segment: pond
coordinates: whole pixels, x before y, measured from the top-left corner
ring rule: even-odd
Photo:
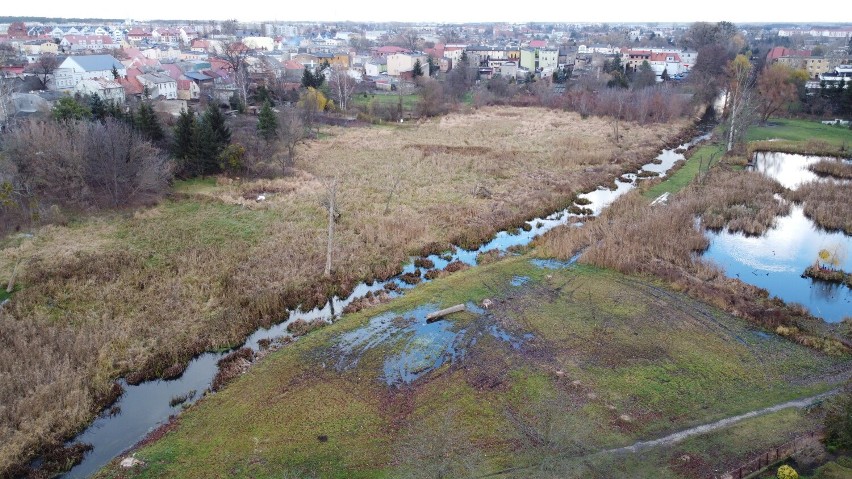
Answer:
[[[822,318],[829,322],[840,322],[844,317],[852,316],[852,289],[845,286],[801,277],[803,271],[815,262],[821,249],[835,250],[841,253],[841,269],[852,272],[852,237],[839,232],[828,232],[820,228],[804,215],[802,207],[793,205],[789,215],[777,218],[774,227],[759,237],[749,237],[740,233],[721,232],[717,233],[707,232],[712,244],[703,257],[712,260],[723,267],[727,275],[765,289],[786,302],[794,302],[802,305],[815,316]],[[753,169],[777,180],[786,188],[795,189],[808,181],[837,181],[819,177],[806,168],[824,158],[813,156],[770,152],[756,154]]]

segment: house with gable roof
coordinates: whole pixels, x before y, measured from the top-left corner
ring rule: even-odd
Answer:
[[[126,67],[111,55],[81,55],[77,56],[70,56],[65,59],[54,72],[55,88],[59,90],[71,90],[75,89],[78,83],[85,79],[94,79],[99,78],[114,79],[113,68],[117,71],[119,77],[124,77],[127,73]]]

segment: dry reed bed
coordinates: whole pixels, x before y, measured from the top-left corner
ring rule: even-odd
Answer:
[[[488,108],[473,114],[456,114],[407,128],[331,129],[331,138],[306,145],[292,177],[248,182],[224,182],[206,194],[176,195],[172,200],[130,216],[93,219],[67,227],[42,228],[34,238],[0,251],[0,270],[7,276],[20,258],[19,283],[22,287],[0,313],[0,475],[32,457],[42,446],[56,443],[80,429],[108,400],[113,378],[127,374],[130,381],[180,374],[188,358],[204,350],[238,343],[257,327],[279,322],[286,309],[300,305],[306,309],[323,303],[330,293],[346,293],[360,279],[385,278],[397,273],[409,254],[441,251],[451,242],[475,245],[498,230],[568,204],[574,194],[608,182],[643,163],[687,124],[623,125],[620,147],[609,141],[609,121],[538,109]],[[338,176],[338,218],[332,278],[322,278],[325,253],[325,178]],[[256,202],[257,194],[266,194],[266,201]]]
[[[849,183],[830,181],[815,181],[801,185],[794,191],[790,191],[787,195],[791,200],[804,205],[803,210],[805,215],[821,227],[828,230],[841,231],[848,235],[852,235],[852,202],[849,197],[850,187]]]
[[[716,170],[705,181],[694,184],[671,198],[668,205],[652,206],[635,191],[619,199],[598,218],[586,224],[584,228],[558,227],[537,241],[540,254],[566,259],[585,248],[579,262],[617,270],[623,273],[650,275],[664,280],[674,288],[731,313],[771,329],[783,326],[792,340],[835,354],[849,354],[848,348],[832,337],[824,322],[811,316],[804,308],[784,305],[780,300],[770,298],[765,290],[728,278],[714,264],[704,261],[694,253],[707,249],[708,241],[701,230],[695,227],[695,218],[710,213],[720,227],[736,228],[747,227],[746,231],[759,232],[771,226],[775,213],[785,214],[777,205],[788,206],[771,198],[779,186],[775,181],[753,172],[728,172]],[[749,198],[765,198],[752,203],[750,208],[740,208],[740,202]],[[724,213],[733,210],[735,214]]]
[[[829,159],[822,159],[816,163],[809,165],[809,169],[813,172],[821,176],[828,176],[840,179],[852,179],[852,163]]]

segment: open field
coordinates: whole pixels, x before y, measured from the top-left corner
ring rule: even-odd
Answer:
[[[381,94],[369,93],[365,96],[364,94],[356,94],[350,99],[353,106],[359,106],[368,107],[371,103],[378,107],[384,108],[389,107],[397,108],[401,100],[403,112],[410,112],[416,110],[421,98],[420,94],[399,94],[393,93]]]
[[[522,256],[499,261],[428,283],[387,304],[349,316],[270,355],[220,392],[203,399],[180,417],[176,429],[135,453],[147,466],[131,471],[107,468],[98,477],[467,477],[519,467],[530,468],[504,477],[613,477],[608,473],[636,459],[605,455],[594,469],[571,467],[574,459],[832,388],[826,379],[850,366],[848,358],[832,358],[793,343],[650,281],[586,266],[567,267]],[[782,419],[734,433],[737,441],[720,448],[716,436],[695,438],[681,446],[697,455],[710,456],[719,464],[733,463],[752,450],[763,447],[810,423],[783,412]],[[423,314],[458,303],[478,304],[487,297],[495,304],[486,311],[467,311],[427,326]],[[667,454],[646,459],[641,470],[656,472],[641,477],[696,477],[669,466]],[[759,440],[756,433],[769,430],[775,433]]]
[[[791,153],[812,154],[823,156],[832,156],[849,157],[852,152],[852,131],[847,128],[825,125],[815,121],[805,120],[772,118],[767,126],[751,126],[746,135],[746,139],[749,143],[749,155],[755,151],[774,151]]]
[[[488,108],[469,115],[456,114],[403,128],[327,129],[325,139],[304,145],[293,174],[278,179],[251,181],[196,181],[179,184],[172,196],[155,207],[100,216],[38,230],[33,237],[9,241],[0,253],[0,270],[7,279],[20,259],[17,283],[20,288],[0,313],[3,346],[0,350],[0,373],[4,382],[0,397],[0,466],[26,461],[42,445],[56,442],[82,427],[109,399],[112,379],[130,372],[129,380],[178,375],[187,359],[200,351],[235,345],[256,327],[280,321],[288,307],[313,308],[335,292],[346,292],[358,280],[388,276],[399,271],[407,256],[424,248],[436,252],[452,242],[473,246],[496,231],[567,205],[574,194],[610,182],[622,173],[634,170],[686,127],[686,122],[663,125],[623,125],[621,145],[612,144],[608,120],[533,108]],[[326,183],[337,176],[337,220],[332,278],[323,278],[326,237]]]

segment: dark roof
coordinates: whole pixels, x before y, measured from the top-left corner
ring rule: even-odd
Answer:
[[[189,72],[184,73],[184,74],[187,78],[198,81],[203,81],[212,80],[213,78],[202,73],[189,71],[191,72]]]

